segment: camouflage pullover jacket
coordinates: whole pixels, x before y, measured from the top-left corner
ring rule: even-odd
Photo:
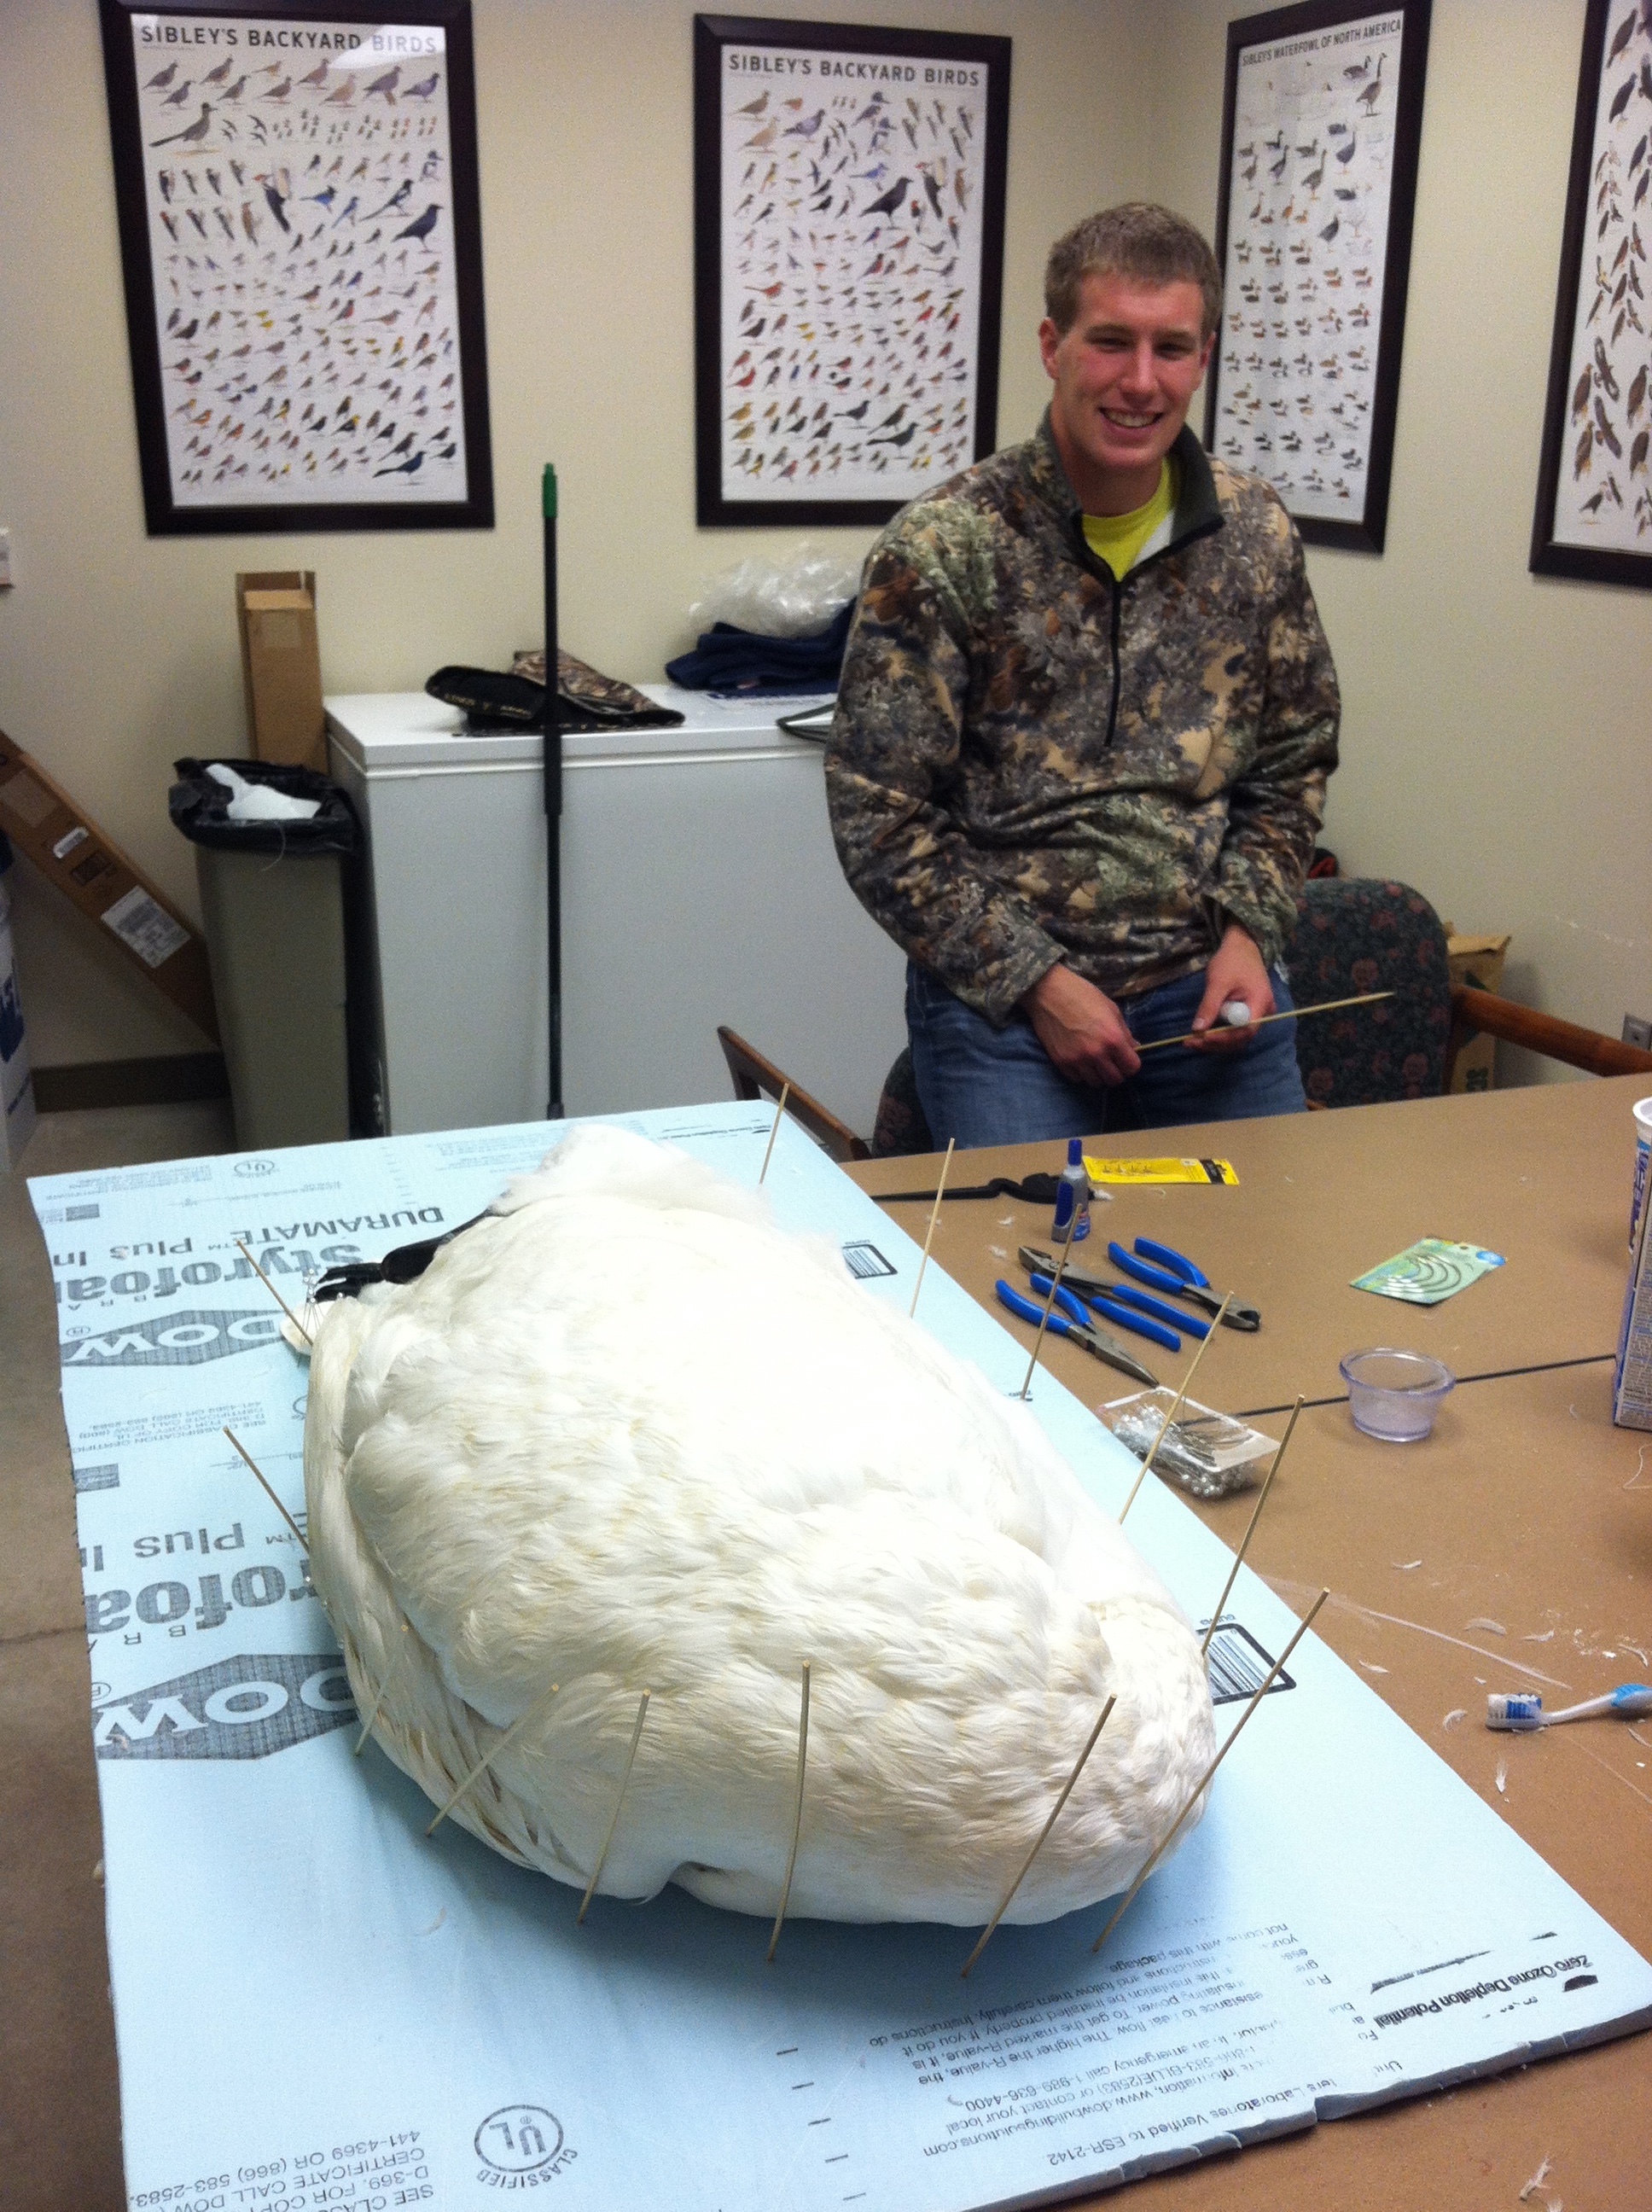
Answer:
[[[847,878],[877,922],[962,1000],[1001,1025],[1025,992],[1060,960],[1115,998],[1141,993],[1203,967],[1230,918],[1249,932],[1271,965],[1290,932],[1336,755],[1339,694],[1293,525],[1269,486],[1207,455],[1185,427],[1175,449],[1181,491],[1164,550],[1146,556],[1120,586],[1091,553],[1046,419],[1037,434],[901,511],[872,548],[844,665],[825,770],[831,822]]]

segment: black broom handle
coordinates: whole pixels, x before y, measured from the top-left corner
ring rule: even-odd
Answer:
[[[545,618],[544,798],[547,823],[547,916],[549,1042],[549,1120],[562,1120],[562,992],[560,824],[562,810],[562,766],[559,712],[559,670],[556,545],[557,487],[555,466],[547,462],[543,471],[544,578]]]

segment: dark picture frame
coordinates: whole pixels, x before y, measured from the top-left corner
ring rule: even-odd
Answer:
[[[1652,589],[1652,489],[1647,467],[1652,443],[1652,302],[1643,230],[1652,232],[1652,26],[1638,0],[1589,0],[1585,22],[1529,565],[1532,573]]]
[[[143,501],[150,536],[492,527],[494,506],[485,350],[473,52],[469,0],[408,0],[387,17],[354,1],[100,0]]]
[[[1310,0],[1229,23],[1216,246],[1225,283],[1224,323],[1207,374],[1206,447],[1273,482],[1305,541],[1382,553],[1385,544],[1430,20],[1430,0]]]
[[[696,514],[700,526],[874,524],[995,448],[1011,41],[1000,37],[699,15],[694,20],[696,426]]]

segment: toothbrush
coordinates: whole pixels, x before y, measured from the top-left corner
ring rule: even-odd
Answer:
[[[1527,1732],[1563,1722],[1613,1713],[1631,1719],[1652,1715],[1652,1686],[1626,1683],[1610,1692],[1549,1714],[1543,1712],[1540,1693],[1492,1693],[1488,1696],[1487,1728],[1512,1732]]]

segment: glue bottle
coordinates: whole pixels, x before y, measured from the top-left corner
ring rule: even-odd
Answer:
[[[1090,1233],[1090,1206],[1091,1188],[1084,1163],[1082,1139],[1076,1136],[1069,1139],[1067,1162],[1060,1176],[1052,1231],[1053,1240],[1060,1245],[1081,1240]]]

